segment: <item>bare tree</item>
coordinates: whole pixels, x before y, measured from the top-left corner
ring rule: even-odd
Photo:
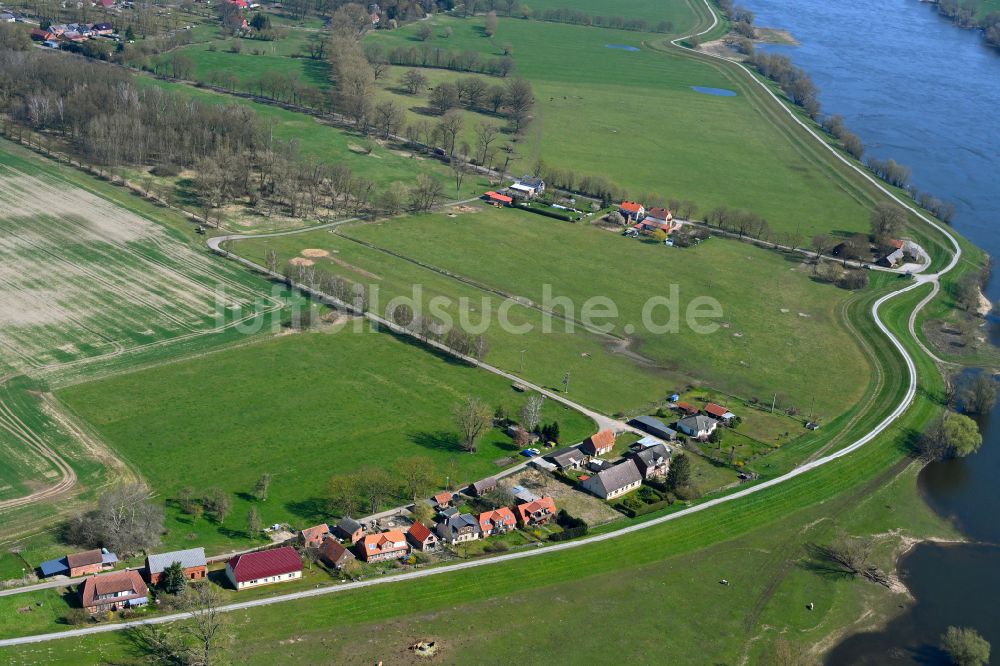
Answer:
[[[269,489],[272,479],[272,475],[269,473],[264,473],[259,479],[256,484],[253,493],[258,501],[266,501],[267,499]]]
[[[490,146],[494,143],[500,132],[500,127],[494,123],[485,121],[477,124],[475,131],[477,140],[478,160],[480,165],[485,165]]]
[[[67,523],[64,535],[68,542],[87,547],[104,546],[120,554],[129,555],[152,548],[159,544],[164,528],[164,512],[161,504],[150,501],[148,488],[144,484],[134,483],[103,493],[98,500],[98,508],[91,512],[77,516]]]
[[[469,396],[454,409],[455,423],[459,430],[461,445],[464,450],[473,453],[477,452],[477,442],[490,426],[492,422],[492,411],[487,404],[478,398]]]
[[[525,430],[530,431],[534,431],[540,422],[542,409],[544,404],[544,396],[537,394],[532,394],[521,408],[520,415],[520,423]]]
[[[217,587],[207,582],[188,585],[184,595],[184,603],[191,621],[183,625],[184,632],[193,639],[194,645],[190,653],[190,660],[185,663],[209,666],[220,662],[218,654],[231,639],[231,627],[221,607],[224,602],[222,595]]]
[[[379,468],[364,468],[358,472],[356,476],[359,489],[368,502],[368,508],[370,512],[377,513],[386,499],[393,495],[398,489],[397,483],[387,471]]]
[[[411,69],[405,72],[401,80],[403,86],[409,94],[414,95],[419,94],[427,85],[427,77],[417,70]]]
[[[357,478],[353,475],[339,475],[331,478],[327,487],[327,493],[331,509],[343,516],[356,516],[360,508],[360,489]]]

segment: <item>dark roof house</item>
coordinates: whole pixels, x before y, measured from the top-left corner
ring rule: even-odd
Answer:
[[[349,517],[345,517],[334,527],[333,534],[338,538],[348,541],[352,543],[358,540],[363,536],[364,528],[359,522]]]
[[[584,489],[603,499],[612,499],[638,488],[641,484],[643,477],[633,460],[628,459],[623,462],[601,471],[590,477],[581,484]]]
[[[627,453],[626,458],[633,461],[642,477],[647,479],[666,475],[668,470],[672,453],[664,444],[659,443],[653,446],[641,448]]]
[[[327,536],[323,541],[319,548],[320,558],[328,565],[338,569],[342,568],[347,563],[356,559],[354,555],[348,548],[332,537]]]
[[[641,430],[661,439],[672,440],[676,438],[676,432],[668,427],[657,418],[650,416],[640,416],[629,421],[629,425]]]
[[[585,456],[578,445],[562,448],[544,457],[562,469],[578,468],[583,462]]]
[[[489,477],[489,478],[474,482],[470,487],[470,490],[473,495],[479,497],[497,488],[497,480],[493,477]]]

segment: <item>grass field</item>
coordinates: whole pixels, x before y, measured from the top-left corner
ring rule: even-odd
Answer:
[[[852,534],[882,534],[877,555],[882,566],[891,566],[901,536],[954,536],[916,496],[915,467],[906,458],[910,433],[923,428],[945,391],[928,358],[918,356],[923,388],[914,406],[884,437],[845,458],[759,494],[638,533],[533,560],[519,560],[478,570],[474,577],[461,572],[241,612],[235,624],[252,623],[253,635],[244,632],[232,655],[251,654],[262,664],[334,654],[365,660],[409,661],[405,646],[421,637],[441,641],[443,656],[461,654],[461,660],[525,661],[544,653],[552,663],[568,663],[584,650],[594,660],[617,659],[679,663],[733,663],[747,657],[754,664],[778,635],[820,653],[848,625],[867,626],[892,613],[905,599],[880,587],[817,572],[803,544],[826,542],[842,529]],[[49,663],[89,662],[114,658],[130,663],[144,658],[125,636],[106,635],[8,651],[12,658],[36,659],[43,655]],[[599,609],[609,630],[581,633],[569,651],[555,626],[573,625],[587,608]],[[904,330],[908,312],[924,294],[920,289],[885,306],[883,316],[894,330]],[[902,388],[897,377],[881,392],[888,408]],[[497,616],[523,639],[513,642],[495,628]],[[663,622],[670,623],[670,640],[662,640]],[[713,641],[705,643],[705,626],[712,626]],[[850,432],[863,432],[870,424],[859,422]],[[718,585],[721,577],[732,581],[730,586]]]
[[[512,390],[508,382],[416,348],[385,334],[353,331],[353,324],[336,333],[321,332],[286,336],[238,349],[69,388],[56,394],[76,414],[89,423],[167,499],[186,485],[202,491],[215,485],[237,495],[232,516],[221,526],[171,515],[168,545],[180,545],[191,540],[214,551],[244,538],[248,494],[263,472],[275,475],[269,499],[259,507],[265,524],[288,521],[299,528],[331,517],[323,510],[326,484],[330,477],[367,466],[391,468],[399,457],[426,454],[437,464],[443,488],[445,473],[461,485],[502,470],[498,462],[519,457],[510,438],[494,429],[484,438],[476,455],[460,452],[450,412],[467,395],[479,396],[491,406],[503,404],[515,415],[526,398]],[[549,403],[542,420],[558,420],[566,442],[576,442],[593,433],[593,425],[588,418]]]
[[[482,312],[497,312],[501,293],[544,306],[548,290],[551,310],[567,312],[555,299],[568,297],[577,320],[588,298],[607,297],[617,309],[611,337],[591,334],[576,326],[566,335],[564,322],[554,322],[551,333],[542,332],[540,312],[518,304],[510,315],[536,328],[523,336],[492,325],[486,334],[492,345],[489,362],[519,373],[523,356],[525,376],[547,386],[558,386],[564,372],[572,374],[572,396],[609,412],[636,410],[692,383],[704,383],[745,398],[770,399],[777,392],[780,404],[831,419],[858,400],[865,387],[866,360],[844,327],[841,306],[850,293],[813,282],[809,269],[779,254],[734,241],[712,239],[696,248],[681,250],[628,239],[586,224],[570,224],[523,212],[478,205],[451,218],[447,212],[341,227],[337,235],[321,232],[236,243],[235,250],[260,261],[269,247],[287,261],[305,248],[328,250],[331,258],[317,259],[320,268],[356,281],[377,284],[384,305],[391,296],[412,294],[412,285],[422,286],[425,304],[438,294],[452,296],[451,316],[458,318],[461,297],[471,298],[478,312],[469,318],[478,323]],[[678,286],[681,323],[678,332],[658,333],[643,325],[643,311],[650,296],[668,296],[672,285]],[[723,312],[715,332],[700,335],[685,325],[683,315],[691,301],[706,295],[719,301]],[[629,350],[641,358],[610,352],[629,337]],[[368,245],[353,243],[339,236],[361,240]],[[824,376],[821,388],[813,379]]]
[[[646,19],[652,28],[662,21],[668,21],[674,26],[670,34],[678,35],[685,34],[694,28],[699,17],[706,12],[700,0],[670,0],[665,2],[660,0],[621,0],[612,5],[602,0],[536,0],[530,5],[536,16],[541,14],[544,10],[570,8],[582,11],[593,16],[620,16],[627,19]]]

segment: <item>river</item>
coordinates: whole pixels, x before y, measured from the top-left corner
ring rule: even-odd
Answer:
[[[896,160],[912,168],[914,186],[956,204],[955,228],[994,257],[1000,257],[1000,51],[987,47],[977,32],[961,30],[937,14],[935,6],[915,0],[740,0],[756,14],[757,25],[787,29],[801,43],[797,46],[767,46],[770,51],[785,53],[810,74],[819,89],[824,112],[842,114],[848,127],[862,137],[869,155]],[[851,636],[830,652],[827,664],[925,664],[948,663],[935,644],[949,624],[974,627],[993,645],[994,657],[1000,652],[1000,613],[993,607],[1000,595],[1000,407],[980,420],[985,446],[970,458],[929,465],[921,474],[918,482],[928,504],[952,520],[975,545],[944,546],[920,544],[900,561],[900,571],[917,602],[883,630]],[[992,301],[1000,300],[1000,269],[985,290]],[[991,320],[991,337],[997,342],[999,326]]]

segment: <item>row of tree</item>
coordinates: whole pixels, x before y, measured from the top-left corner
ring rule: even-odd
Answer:
[[[479,52],[471,50],[455,50],[422,44],[424,45],[407,47],[401,46],[392,48],[384,54],[388,63],[399,66],[409,66],[430,67],[505,77],[513,73],[516,67],[513,59],[508,55],[490,58],[484,58]]]
[[[783,91],[793,103],[803,108],[813,118],[819,115],[820,107],[818,96],[818,89],[804,70],[794,65],[789,57],[779,54],[771,54],[763,52],[756,52],[750,60],[751,64],[764,76],[776,82]]]
[[[532,13],[536,19],[547,21],[634,31],[666,33],[672,32],[673,24],[669,21],[661,21],[653,25],[648,21],[640,18],[629,18],[617,15],[608,16],[592,15],[578,9],[568,8],[551,8]]]

